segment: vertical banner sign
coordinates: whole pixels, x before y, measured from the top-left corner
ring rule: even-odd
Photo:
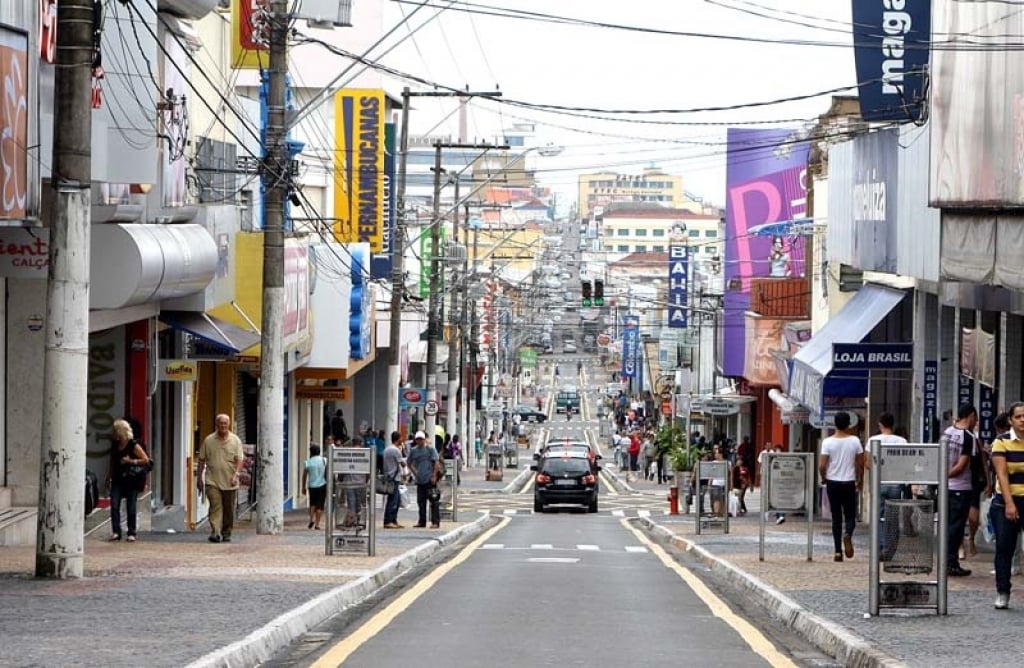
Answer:
[[[745,332],[744,313],[749,310],[751,278],[778,275],[771,270],[773,265],[784,267],[783,276],[801,276],[805,273],[803,237],[756,236],[748,232],[753,226],[806,217],[806,170],[808,145],[789,130],[777,129],[770,130],[730,128],[727,134],[727,169],[726,248],[723,338],[721,364],[724,376],[742,377],[745,358]]]
[[[689,263],[689,246],[672,243],[669,247],[668,304],[668,328],[688,328],[688,285]]]
[[[382,253],[384,245],[385,107],[383,89],[341,89],[335,95],[335,111],[334,200],[335,210],[334,237],[340,243],[368,242],[372,253]]]
[[[269,63],[270,13],[270,0],[232,0],[232,27],[231,64],[234,69],[266,69]]]
[[[0,27],[0,81],[3,85],[3,102],[0,106],[0,219],[20,220],[25,218],[28,192],[28,161],[28,111],[27,101],[29,76],[28,57],[28,39],[26,35]]]
[[[623,343],[621,376],[624,378],[633,378],[637,376],[639,340],[639,316],[633,315],[627,315],[623,317],[623,333],[622,337]]]
[[[923,442],[932,444],[938,435],[933,431],[938,403],[938,362],[934,360],[926,360],[924,364],[923,403]]]
[[[354,244],[350,246],[351,264],[351,282],[349,330],[350,357],[359,360],[366,358],[370,354],[371,340],[371,312],[370,287],[368,279],[369,252],[366,244]]]
[[[974,386],[974,382],[970,377],[960,374],[959,376],[957,398],[957,405],[952,412],[955,420],[956,410],[960,405],[969,404],[973,404]]]
[[[994,420],[996,415],[996,408],[997,392],[992,388],[982,383],[979,388],[979,396],[978,415],[979,421],[978,426],[980,438],[987,443],[992,443],[996,436],[994,424]]]
[[[929,62],[929,40],[931,32],[931,0],[852,0],[852,21],[854,41],[854,54],[860,101],[861,115],[866,121],[918,121],[923,115],[925,99],[925,70]]]
[[[396,131],[394,123],[385,123],[384,185],[383,209],[384,213],[384,227],[382,248],[381,252],[373,254],[371,260],[371,276],[375,279],[390,279],[392,271],[392,244],[396,230],[397,204],[395,188],[396,184],[396,164],[395,155]]]

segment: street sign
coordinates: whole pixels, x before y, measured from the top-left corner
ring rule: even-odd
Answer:
[[[807,488],[806,464],[803,457],[785,457],[781,453],[771,458],[769,469],[771,480],[769,488],[769,510],[779,510],[796,511],[801,510],[806,506]]]
[[[881,445],[878,457],[878,464],[884,481],[888,484],[907,484],[932,481],[935,477],[935,472],[939,465],[939,452],[937,448],[922,448],[907,444],[896,444],[894,445]]]
[[[739,411],[739,405],[726,399],[716,398],[708,398],[703,401],[701,409],[703,413],[716,416],[725,416],[737,414]]]
[[[439,409],[437,401],[431,400],[427,400],[424,405],[424,413],[429,416],[437,415]]]

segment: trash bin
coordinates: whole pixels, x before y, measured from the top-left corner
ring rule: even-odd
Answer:
[[[890,500],[886,501],[883,530],[885,534],[885,548],[882,554],[883,570],[888,573],[917,574],[931,573],[934,567],[936,539],[934,517],[934,503],[930,500]]]

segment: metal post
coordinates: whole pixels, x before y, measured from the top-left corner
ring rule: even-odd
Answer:
[[[880,513],[881,505],[880,498],[881,480],[880,453],[881,441],[877,439],[871,439],[868,444],[870,492],[869,571],[869,614],[875,616],[879,614],[880,606],[879,594],[880,572],[879,567]]]
[[[805,473],[806,477],[805,484],[806,493],[805,504],[805,508],[807,520],[807,562],[813,561],[813,534],[814,502],[816,491],[814,484],[815,477],[814,472],[815,467],[814,457],[814,453],[803,453],[805,460]]]
[[[35,576],[46,578],[81,578],[84,570],[84,516],[82,486],[85,476],[88,367],[90,242],[91,122],[91,92],[93,21],[92,0],[64,0],[58,4],[57,57],[54,82],[56,105],[51,189],[52,215],[50,234],[43,383],[39,483],[36,541]]]
[[[691,471],[691,475],[695,475],[694,481],[695,495],[694,501],[696,510],[695,515],[696,519],[695,523],[697,535],[701,535],[701,529],[702,515],[701,511],[703,495],[704,491],[701,482],[701,473],[700,469],[701,463],[699,459]]]
[[[283,509],[284,497],[283,463],[284,383],[283,317],[284,313],[284,212],[290,189],[289,160],[287,152],[286,81],[288,66],[288,9],[286,0],[271,0],[268,115],[263,180],[266,192],[264,230],[260,374],[258,397],[258,439],[257,534],[277,534],[284,529]]]
[[[948,439],[942,438],[939,443],[938,508],[938,548],[937,613],[941,615],[947,615],[948,555],[948,468]]]
[[[770,491],[771,487],[771,469],[770,455],[768,451],[762,452],[762,467],[760,509],[759,516],[759,561],[765,561],[765,549],[764,549],[766,530],[766,515],[768,511]]]
[[[394,238],[392,242],[392,289],[389,318],[390,322],[388,360],[387,423],[389,430],[399,430],[399,416],[398,397],[400,385],[401,341],[401,306],[404,293],[405,195],[409,134],[410,90],[406,86],[402,91],[403,109],[400,143],[400,150],[396,189],[397,212]]]
[[[435,143],[434,183],[433,190],[433,213],[430,223],[429,291],[427,336],[426,377],[426,393],[428,401],[438,401],[437,368],[437,340],[439,333],[440,282],[438,257],[441,227],[440,209],[442,158],[442,143]],[[436,431],[436,415],[426,415],[425,424],[428,443],[433,445]]]

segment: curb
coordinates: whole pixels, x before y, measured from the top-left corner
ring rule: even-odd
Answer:
[[[306,633],[352,605],[363,600],[399,576],[462,539],[480,535],[496,519],[485,515],[476,520],[457,528],[388,561],[369,574],[324,593],[296,608],[282,614],[240,640],[207,654],[188,664],[187,668],[226,668],[254,666],[272,657],[274,653],[287,646]]]
[[[906,664],[885,654],[881,649],[845,628],[810,611],[791,598],[762,580],[746,572],[702,547],[645,518],[639,518],[635,520],[653,534],[690,554],[713,572],[724,578],[729,585],[745,594],[769,613],[771,617],[799,634],[820,650],[850,668],[899,668]]]

